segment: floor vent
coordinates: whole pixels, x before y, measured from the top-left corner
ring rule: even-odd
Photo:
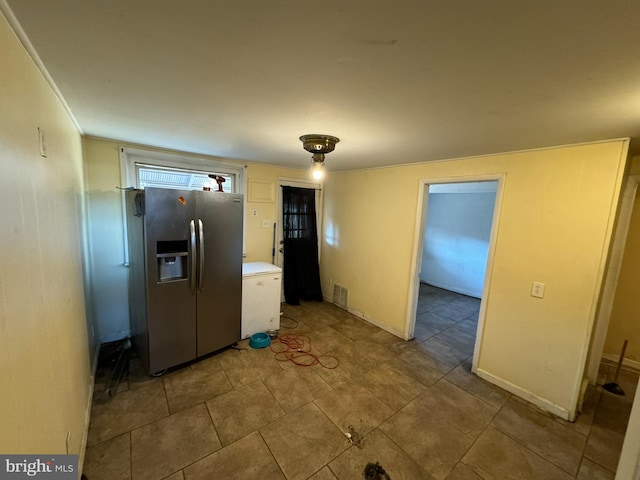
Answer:
[[[345,287],[334,283],[333,299],[333,303],[337,306],[346,310],[348,303],[348,289]]]

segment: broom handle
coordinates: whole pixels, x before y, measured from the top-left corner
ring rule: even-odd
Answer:
[[[621,353],[614,377],[614,383],[617,383],[619,374],[623,361],[627,346],[628,342],[629,341],[625,339],[623,345]]]

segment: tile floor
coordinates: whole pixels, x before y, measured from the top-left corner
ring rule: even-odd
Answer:
[[[201,479],[363,479],[366,465],[377,462],[392,479],[438,479],[461,480],[488,479],[613,479],[638,375],[624,370],[619,382],[628,395],[620,398],[597,387],[589,389],[583,413],[575,423],[564,422],[469,373],[479,305],[479,300],[422,285],[414,340],[407,343],[327,303],[308,303],[295,307],[283,305],[284,314],[298,322],[283,318],[281,333],[307,335],[314,353],[334,355],[340,362],[338,368],[304,367],[276,360],[271,349],[252,350],[244,340],[237,349],[229,349],[159,377],[146,377],[135,358],[117,394],[108,402],[99,402],[101,377],[97,381],[84,468],[88,480]],[[611,381],[613,366],[603,365],[600,381]],[[324,357],[328,367],[333,359]]]

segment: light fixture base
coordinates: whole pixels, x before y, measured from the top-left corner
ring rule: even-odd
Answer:
[[[302,142],[305,150],[313,154],[326,154],[332,152],[335,148],[336,143],[340,142],[339,138],[333,136],[321,134],[308,134],[302,136],[299,138]]]

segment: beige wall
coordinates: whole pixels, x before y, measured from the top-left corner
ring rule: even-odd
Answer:
[[[261,164],[247,163],[247,182],[246,225],[246,262],[262,261],[272,263],[273,222],[277,220],[277,206],[276,201],[280,187],[278,183],[278,178],[299,179],[309,181],[309,169],[288,169]],[[301,152],[301,163],[306,165],[307,153]],[[262,224],[262,220],[270,220],[270,228],[264,228]],[[269,188],[273,193],[271,202],[266,200]],[[252,217],[252,209],[257,210],[257,217]]]
[[[479,373],[561,415],[571,416],[577,402],[603,269],[623,174],[628,141],[613,141],[592,144],[344,173],[331,175],[325,184],[324,233],[321,272],[324,291],[330,291],[329,279],[349,288],[349,308],[399,334],[406,334],[410,291],[417,280],[412,274],[416,251],[415,239],[420,180],[505,174],[494,257],[491,265],[482,346],[478,361]],[[529,296],[533,280],[546,283],[546,296],[541,300]]]
[[[84,138],[83,143],[86,177],[87,219],[89,226],[89,235],[91,248],[90,259],[90,285],[92,301],[92,314],[96,328],[96,336],[102,342],[117,340],[129,336],[128,285],[127,269],[124,265],[124,241],[121,193],[116,187],[120,185],[119,146],[115,143]]]
[[[91,245],[91,269],[93,309],[98,336],[103,342],[122,338],[129,334],[127,279],[127,269],[124,265],[123,223],[121,193],[117,188],[121,184],[119,147],[141,147],[121,142],[85,137],[83,141],[87,181],[87,192]],[[276,217],[276,203],[278,187],[278,178],[307,178],[307,169],[290,169],[247,162],[235,162],[241,165],[246,165],[245,176],[247,187],[245,207],[246,222],[245,249],[247,262],[260,261],[271,262],[273,234],[272,224]],[[144,147],[158,152],[188,154]],[[269,220],[270,228],[263,228],[262,220]],[[257,216],[251,216],[255,208]],[[221,159],[228,162],[233,160]],[[216,158],[198,156],[202,158]]]
[[[0,87],[0,195],[2,226],[0,230],[0,384],[0,453],[67,453],[75,453],[81,453],[91,381],[90,355],[83,295],[82,226],[83,181],[81,139],[72,121],[0,13],[0,64],[2,69]],[[39,155],[38,126],[45,131],[48,155],[45,159]]]
[[[619,358],[622,345],[625,339],[629,341],[625,356],[636,367],[640,366],[640,300],[638,296],[638,287],[640,283],[640,189],[637,189],[627,237],[619,276],[604,349],[605,356],[615,359]]]

